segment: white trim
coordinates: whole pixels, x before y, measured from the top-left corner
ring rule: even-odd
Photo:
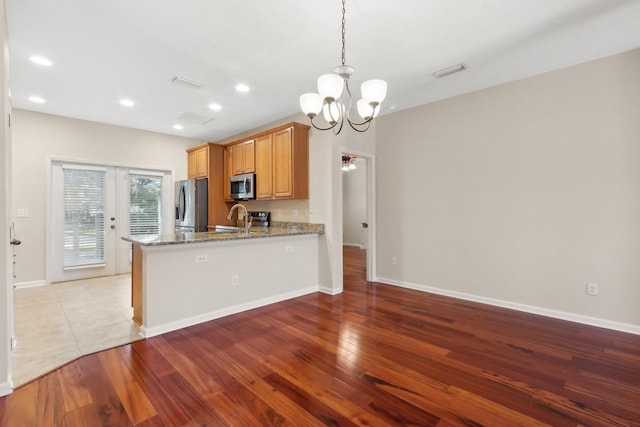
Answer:
[[[571,313],[508,301],[484,297],[422,285],[385,278],[379,277],[377,282],[390,285],[441,295],[510,309],[572,322],[624,332],[633,334],[640,335],[640,325],[635,325]]]
[[[14,283],[14,289],[30,288],[43,286],[47,285],[46,281],[44,280],[36,280],[38,281],[22,282],[18,282]]]
[[[340,155],[353,155],[366,160],[366,193],[367,191],[366,203],[367,219],[368,225],[366,233],[368,234],[368,248],[358,244],[361,249],[367,249],[366,260],[366,281],[376,281],[377,276],[376,263],[376,230],[377,226],[376,209],[376,154],[374,153],[355,150],[342,146],[339,149]],[[340,170],[340,193],[337,199],[340,207],[340,219],[339,223],[340,249],[345,245],[350,245],[344,243],[342,238],[343,234],[343,223],[342,212],[343,208],[342,201],[342,173]],[[342,274],[342,265],[344,262],[341,251],[340,253],[340,274]],[[336,293],[342,292],[343,281],[340,280],[341,291]],[[334,165],[342,165],[340,164],[334,162]],[[336,166],[339,170],[341,166]]]
[[[150,338],[162,334],[191,326],[212,320],[279,302],[313,293],[318,291],[318,286],[311,286],[309,287],[261,299],[210,312],[149,328],[141,326],[140,330],[140,334],[146,338]]]
[[[343,246],[357,247],[362,249],[363,247],[363,245],[359,243],[355,243],[343,242]]]
[[[3,396],[5,396],[10,394],[13,392],[13,388],[11,382],[3,382],[5,383],[0,383],[0,397]]]
[[[77,270],[95,268],[102,268],[106,267],[106,263],[95,263],[97,264],[92,264],[78,265],[67,267],[63,267],[63,270],[66,271]]]
[[[107,171],[107,167],[98,166],[94,164],[88,165],[84,165],[79,163],[77,164],[75,163],[73,164],[64,163],[60,165],[63,170],[89,170],[106,172]]]

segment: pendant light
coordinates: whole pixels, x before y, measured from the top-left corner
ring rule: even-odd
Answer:
[[[356,104],[356,110],[361,118],[356,121],[351,119],[350,115],[352,108],[352,95],[349,85],[349,79],[355,71],[353,67],[345,65],[345,0],[342,0],[342,64],[334,69],[332,73],[321,75],[317,80],[318,93],[306,93],[300,96],[300,105],[302,110],[309,118],[314,128],[321,130],[333,129],[334,134],[340,134],[345,121],[356,131],[363,132],[368,129],[373,119],[379,114],[380,106],[386,95],[387,89],[387,84],[384,80],[376,79],[365,81],[361,86],[362,99],[358,100]],[[321,112],[328,125],[327,127],[320,127],[313,121]]]

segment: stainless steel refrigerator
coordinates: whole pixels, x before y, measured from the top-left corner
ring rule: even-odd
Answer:
[[[203,232],[207,231],[208,214],[208,181],[205,177],[204,179],[189,179],[175,182],[175,189],[176,201],[175,205],[176,233],[193,232]]]

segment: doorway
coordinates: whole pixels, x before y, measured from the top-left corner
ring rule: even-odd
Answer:
[[[374,254],[375,248],[374,229],[375,213],[374,206],[373,181],[374,177],[373,172],[374,159],[369,154],[353,152],[342,152],[342,172],[342,240],[343,248],[364,253],[364,274],[367,281],[373,281],[375,276],[374,269]],[[345,268],[345,261],[343,256],[343,271]]]
[[[131,269],[130,244],[122,240],[123,236],[141,234],[159,234],[171,226],[172,189],[170,172],[154,170],[137,170],[129,167],[57,161],[52,160],[47,228],[47,283],[67,281],[129,273]]]

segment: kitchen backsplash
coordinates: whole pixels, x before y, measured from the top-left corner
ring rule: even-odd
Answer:
[[[247,207],[248,210],[253,211],[271,211],[271,221],[309,223],[309,203],[308,199],[297,199],[295,200],[259,200],[245,201],[239,202]]]

